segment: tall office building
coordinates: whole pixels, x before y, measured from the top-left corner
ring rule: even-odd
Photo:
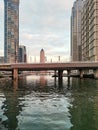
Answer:
[[[41,49],[40,54],[40,63],[45,63],[45,54],[44,49]]]
[[[98,61],[98,0],[85,0],[82,14],[82,36],[81,34],[82,40],[81,38],[82,44],[82,60],[85,61]]]
[[[0,56],[0,62],[1,64],[4,63],[4,56]]]
[[[16,63],[18,62],[18,58],[19,42],[19,0],[4,0],[4,7],[5,13],[4,22],[5,20],[4,29],[5,33],[4,38],[4,59],[5,63]]]
[[[26,63],[27,61],[26,48],[26,46],[22,45],[20,45],[19,48],[19,62],[21,62]]]
[[[81,59],[81,14],[83,6],[83,0],[76,0],[73,5],[72,9],[71,20],[71,60],[74,61],[80,61]]]

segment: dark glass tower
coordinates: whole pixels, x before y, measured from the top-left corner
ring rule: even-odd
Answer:
[[[22,45],[20,45],[19,48],[19,62],[26,63],[27,61],[26,48],[26,46]]]
[[[76,0],[73,5],[72,9],[71,20],[71,60],[74,61],[81,61],[82,56],[81,55],[81,19],[82,15],[81,17],[83,5],[83,0]]]
[[[5,63],[16,63],[18,62],[18,58],[19,42],[19,0],[4,0],[4,12],[5,12],[4,16],[5,14],[4,19],[5,22],[4,27],[4,59]]]

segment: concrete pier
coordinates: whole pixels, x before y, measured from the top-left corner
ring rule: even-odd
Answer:
[[[59,70],[58,72],[58,76],[59,80],[62,80],[63,76],[63,70]]]
[[[67,75],[69,78],[71,71],[71,70],[67,70]]]
[[[80,74],[80,78],[83,78],[84,71],[83,70],[79,70]]]
[[[94,70],[94,78],[97,79],[98,79],[98,69]]]
[[[18,79],[18,69],[16,68],[14,68],[12,72],[12,79],[14,80]]]
[[[59,84],[62,84],[63,78],[63,70],[58,70],[58,80]]]
[[[54,72],[54,80],[55,84],[56,82],[57,76],[56,78],[57,74],[56,69]]]

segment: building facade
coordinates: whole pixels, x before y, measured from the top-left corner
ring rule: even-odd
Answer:
[[[4,56],[0,56],[0,64],[4,63]]]
[[[18,54],[19,46],[19,0],[4,0],[4,13],[5,11],[4,18],[5,23],[4,26],[4,34],[5,32],[4,37],[4,59],[5,63],[16,63],[18,62],[19,52]]]
[[[19,48],[19,62],[21,62],[26,63],[27,61],[26,48],[26,46],[22,45],[20,45]]]
[[[45,54],[44,49],[41,49],[40,54],[40,63],[45,63]]]
[[[82,14],[82,32],[81,30],[82,34],[81,36],[82,38],[81,40],[82,44],[82,60],[85,61],[98,61],[98,0],[85,0]]]
[[[71,60],[74,61],[81,61],[81,56],[82,58],[81,53],[81,14],[83,6],[83,0],[76,0],[73,5],[72,9],[71,20]]]

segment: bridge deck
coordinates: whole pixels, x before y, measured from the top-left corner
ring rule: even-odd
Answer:
[[[73,62],[75,63],[72,62],[68,62],[70,63],[44,63],[30,64],[12,64],[11,67],[13,68],[17,68],[21,70],[30,70],[28,69],[32,70],[30,69],[35,70],[65,70],[70,69],[68,70],[82,69],[94,69],[98,68],[98,62],[96,63],[90,63],[92,62],[87,63],[83,63],[79,62],[81,63],[77,62],[79,63]]]
[[[17,68],[17,69],[25,71],[30,70],[38,71],[45,70],[70,70],[85,69],[98,69],[98,62],[68,62],[66,63],[35,63],[33,64],[29,63],[31,64],[27,63],[23,63],[9,64],[0,64],[0,70],[6,70],[4,71],[9,70],[7,71],[12,70],[15,68]]]

